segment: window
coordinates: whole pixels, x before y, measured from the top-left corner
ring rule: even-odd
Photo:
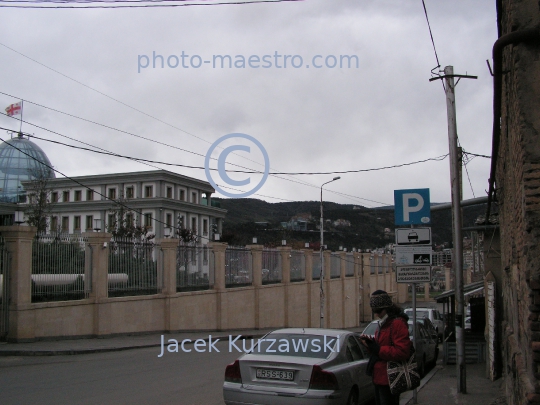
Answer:
[[[69,217],[65,216],[63,217],[62,218],[62,231],[64,232],[68,232],[69,230]]]
[[[108,198],[111,199],[116,199],[116,188],[110,188],[108,191]]]
[[[185,190],[180,190],[180,195],[179,199],[182,201],[185,201]]]
[[[81,229],[81,217],[79,216],[74,216],[74,231],[80,231]]]
[[[126,198],[130,199],[133,198],[134,198],[134,187],[131,186],[126,188]]]
[[[166,225],[167,227],[171,227],[172,225],[172,214],[166,214]]]
[[[94,191],[92,190],[87,190],[86,195],[86,200],[88,201],[92,201],[94,198]]]
[[[192,194],[192,203],[197,203],[197,194],[198,193],[194,192]]]
[[[205,219],[203,221],[203,235],[208,235],[208,221],[209,220]]]
[[[192,218],[191,225],[191,229],[195,234],[196,232],[197,218]]]
[[[114,229],[116,224],[115,215],[116,214],[109,214],[108,217],[108,226],[110,229]]]
[[[133,226],[134,222],[134,219],[133,214],[129,213],[127,214],[126,215],[126,226]]]
[[[54,203],[58,202],[58,192],[52,192],[51,197],[51,201]]]
[[[152,198],[153,196],[153,186],[145,186],[145,198]]]
[[[69,202],[70,198],[70,192],[68,191],[64,191],[63,194],[63,202]]]
[[[75,190],[74,195],[74,201],[81,201],[82,199],[82,191],[80,190]]]
[[[348,340],[347,341],[347,355],[349,362],[362,360],[363,358],[364,357],[359,345],[353,336],[349,336]]]
[[[93,228],[93,215],[87,215],[86,218],[86,230],[92,230]]]
[[[147,227],[152,227],[152,215],[151,213],[147,213],[145,214],[144,215],[144,226]]]
[[[58,229],[58,217],[54,216],[51,219],[51,230],[52,232],[56,232]]]
[[[172,199],[173,197],[173,188],[171,187],[167,187],[166,190],[166,198]]]

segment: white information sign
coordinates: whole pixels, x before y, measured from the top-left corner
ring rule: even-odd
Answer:
[[[396,228],[395,231],[396,241],[396,245],[432,245],[431,236],[431,228]]]
[[[399,246],[399,245],[395,247],[395,261],[397,266],[408,265],[421,265],[428,266],[432,264],[431,260],[432,248],[431,246]]]
[[[397,283],[425,283],[431,281],[431,268],[428,266],[396,266]]]

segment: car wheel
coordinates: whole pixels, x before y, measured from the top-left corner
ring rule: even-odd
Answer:
[[[347,401],[347,405],[358,405],[358,394],[355,388],[352,388]]]

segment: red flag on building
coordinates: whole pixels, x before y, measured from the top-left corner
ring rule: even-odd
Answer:
[[[21,114],[22,110],[22,102],[18,102],[20,103],[16,103],[12,104],[5,109],[6,112],[8,116],[12,116],[17,114]]]

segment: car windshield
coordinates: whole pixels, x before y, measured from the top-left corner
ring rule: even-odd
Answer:
[[[332,353],[339,351],[338,338],[333,336],[319,335],[291,334],[270,334],[259,342],[251,353],[263,355],[276,355],[298,357],[318,358],[322,359],[326,358]]]
[[[378,321],[377,323],[371,323],[366,327],[362,333],[366,335],[374,336],[375,334],[375,333],[379,327]]]
[[[429,320],[429,312],[427,311],[422,310],[418,310],[417,309],[416,314],[417,319],[424,318],[428,318]],[[412,309],[409,309],[404,312],[411,318],[413,313]]]

